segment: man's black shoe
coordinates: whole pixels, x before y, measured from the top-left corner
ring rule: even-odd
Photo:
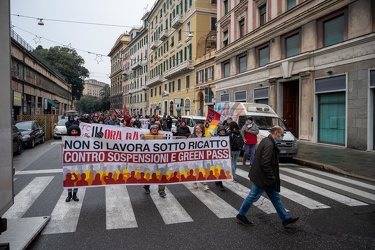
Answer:
[[[289,228],[295,223],[299,220],[299,217],[295,217],[297,218],[290,218],[286,220],[283,222],[282,223],[283,227],[285,228]]]
[[[150,188],[146,186],[142,187],[145,189],[145,193],[148,194],[150,194]]]
[[[242,216],[238,214],[237,215],[236,217],[239,222],[245,225],[248,225],[249,226],[254,224],[252,222],[248,220],[246,216]]]

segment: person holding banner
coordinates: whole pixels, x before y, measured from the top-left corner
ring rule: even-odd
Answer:
[[[116,125],[120,126],[120,123],[118,119],[117,121],[117,116],[115,112],[113,112],[110,119],[108,120],[107,124],[110,125]]]
[[[182,136],[189,137],[190,135],[190,131],[189,127],[186,126],[186,121],[184,120],[182,120],[180,126],[178,127],[175,135],[178,136]]]
[[[228,134],[224,125],[218,125],[217,133],[218,137],[227,136],[228,136]],[[218,186],[221,191],[225,191],[225,189],[223,185],[222,181],[217,181],[216,180],[215,185]]]
[[[200,138],[205,137],[204,132],[204,128],[202,124],[199,123],[195,125],[193,132],[190,136],[189,138]],[[204,191],[208,191],[209,189],[208,184],[204,182],[202,183],[204,187]],[[197,189],[198,187],[198,185],[196,181],[193,185],[193,187]]]
[[[160,140],[165,139],[164,135],[160,133],[159,132],[159,124],[153,123],[155,124],[151,124],[150,128],[150,132],[143,135],[143,140]],[[158,190],[160,197],[164,197],[166,196],[165,189],[165,185],[159,185],[158,188]],[[145,192],[146,194],[150,194],[150,185],[144,185]]]

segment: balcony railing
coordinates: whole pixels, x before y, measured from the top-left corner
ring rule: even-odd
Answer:
[[[155,41],[151,42],[150,47],[151,50],[155,50],[159,45],[159,40],[153,40]]]
[[[157,76],[148,80],[147,82],[146,80],[146,86],[151,86],[158,83],[162,83],[165,80],[163,76],[159,75],[160,76]]]
[[[194,69],[192,62],[192,60],[187,60],[170,69],[164,73],[164,77],[167,79],[170,79],[174,77],[185,73],[190,71]]]
[[[160,37],[159,38],[161,41],[165,41],[169,36],[169,30],[167,29],[165,29],[160,33]]]
[[[143,65],[142,61],[138,61],[136,62],[131,65],[131,69],[134,70],[135,70],[142,67]]]
[[[183,23],[183,18],[181,14],[179,14],[172,20],[172,24],[171,24],[174,29],[176,29],[180,27]]]

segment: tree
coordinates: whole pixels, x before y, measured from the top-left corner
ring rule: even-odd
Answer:
[[[73,49],[65,47],[57,46],[46,49],[39,45],[34,51],[41,56],[52,66],[57,70],[65,77],[67,82],[71,84],[72,88],[72,95],[73,99],[79,100],[81,98],[84,87],[84,79],[89,77],[89,71],[83,66],[85,62],[83,58],[77,54],[77,52]]]
[[[106,84],[102,89],[100,93],[101,99],[102,97],[101,103],[102,107],[101,108],[102,111],[109,110],[110,108],[110,88],[108,84]]]
[[[101,110],[101,98],[92,96],[82,96],[80,100],[75,102],[75,105],[80,113],[95,113],[100,110]]]

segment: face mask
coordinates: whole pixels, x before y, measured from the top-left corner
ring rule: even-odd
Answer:
[[[278,143],[279,143],[283,141],[283,137],[279,136],[281,137],[278,137],[274,140]]]

